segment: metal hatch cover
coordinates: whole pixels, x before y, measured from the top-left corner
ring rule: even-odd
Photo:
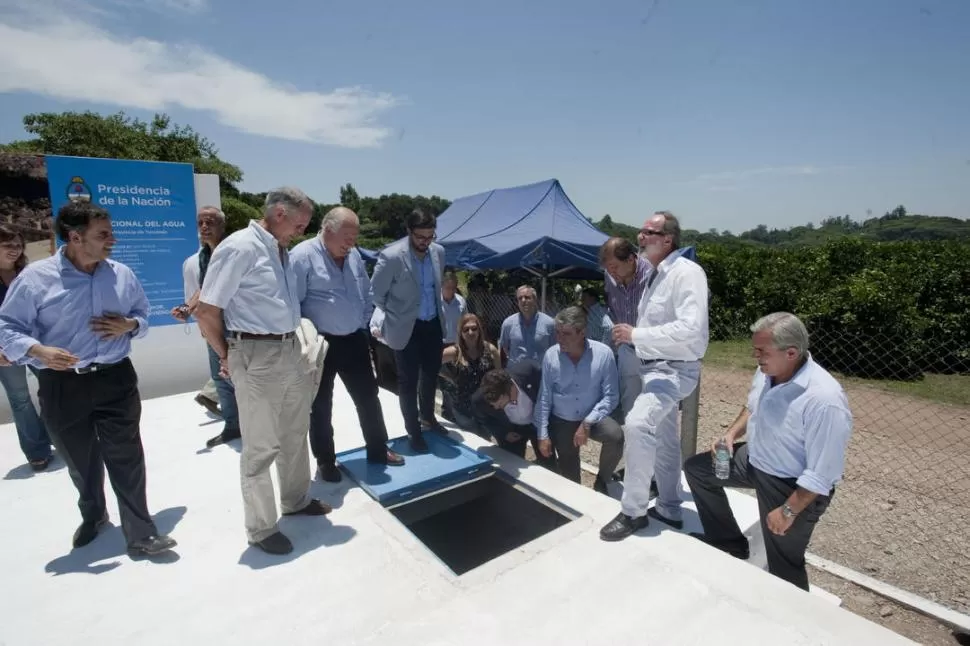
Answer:
[[[389,442],[389,448],[405,457],[406,463],[402,466],[387,466],[368,463],[366,459],[366,448],[362,447],[342,452],[336,455],[339,465],[364,491],[385,507],[395,506],[439,491],[466,483],[492,474],[495,468],[492,459],[451,438],[426,431],[423,435],[429,448],[429,453],[419,454],[412,450],[406,436],[395,438]]]

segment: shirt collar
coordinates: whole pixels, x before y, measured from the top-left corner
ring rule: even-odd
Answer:
[[[251,220],[249,224],[250,230],[253,231],[255,236],[271,251],[278,252],[281,247],[278,240],[266,229],[260,224],[258,220]]]

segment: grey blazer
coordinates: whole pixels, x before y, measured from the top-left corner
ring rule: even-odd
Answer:
[[[374,304],[384,312],[384,318],[382,334],[387,345],[394,350],[403,350],[410,339],[420,308],[420,269],[414,266],[410,246],[410,239],[406,237],[391,244],[380,252],[371,280]],[[445,250],[440,244],[432,243],[428,251],[432,261],[438,316],[444,338],[445,332],[445,319],[440,295],[445,261]]]

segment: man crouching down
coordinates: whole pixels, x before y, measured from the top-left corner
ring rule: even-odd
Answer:
[[[296,278],[287,250],[288,244],[305,229],[311,216],[312,203],[303,192],[293,188],[282,188],[267,193],[263,220],[251,221],[248,227],[227,237],[212,254],[196,315],[205,337],[219,357],[223,376],[228,375],[235,386],[242,438],[241,475],[246,531],[250,544],[272,554],[287,554],[294,548],[289,539],[279,531],[274,486],[268,469],[275,461],[280,483],[283,515],[325,515],[333,509],[309,496],[310,469],[307,439],[312,392],[309,375],[302,365],[301,345],[296,333],[301,321]],[[223,316],[228,334],[223,333]]]

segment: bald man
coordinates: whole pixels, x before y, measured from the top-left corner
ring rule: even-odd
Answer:
[[[322,480],[329,482],[340,482],[341,474],[336,465],[332,420],[334,379],[339,375],[354,403],[365,441],[368,462],[396,467],[404,464],[404,458],[387,447],[388,435],[378,394],[378,386],[371,363],[368,330],[373,309],[371,283],[356,244],[359,231],[359,220],[353,211],[345,207],[335,207],[323,217],[320,236],[300,243],[291,252],[302,316],[312,321],[329,345],[319,389],[312,404],[310,424],[310,443]]]

